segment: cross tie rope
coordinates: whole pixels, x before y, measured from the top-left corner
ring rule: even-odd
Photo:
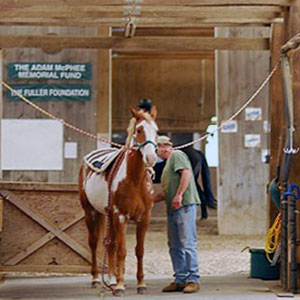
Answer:
[[[38,111],[52,119],[56,120],[60,122],[65,126],[81,134],[85,135],[89,137],[109,144],[118,148],[126,148],[126,146],[121,144],[110,141],[102,137],[98,137],[98,136],[87,131],[77,127],[69,123],[64,120],[57,117],[29,100],[10,86],[6,82],[2,81],[2,85],[7,89],[14,93],[16,95],[23,101],[31,106]],[[183,149],[214,135],[214,133],[222,128],[227,122],[232,120],[238,116],[256,97],[261,91],[269,81],[275,72],[278,68],[280,62],[280,58],[276,64],[271,71],[260,85],[252,95],[231,117],[224,121],[211,133],[206,134],[199,138],[188,143],[174,147],[175,150]]]

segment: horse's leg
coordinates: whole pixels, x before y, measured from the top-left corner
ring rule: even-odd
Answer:
[[[137,290],[138,294],[144,294],[146,291],[146,285],[144,281],[143,263],[144,249],[144,242],[146,233],[149,226],[150,220],[150,215],[149,215],[141,222],[137,223],[136,232],[137,243],[136,246],[135,250],[137,259]]]
[[[117,284],[115,288],[114,295],[117,296],[123,296],[125,291],[124,278],[125,267],[126,249],[126,241],[125,237],[126,231],[126,223],[120,221],[120,218],[116,217],[114,219],[115,223],[114,225],[116,237],[116,254],[117,258],[116,271],[116,276]]]
[[[98,277],[99,273],[97,261],[97,249],[100,232],[101,228],[101,224],[104,218],[104,216],[102,215],[93,208],[90,206],[88,210],[86,210],[85,220],[88,229],[88,233],[89,237],[88,237],[92,260],[91,272],[92,278],[92,287],[97,287],[97,285],[101,284],[99,279]]]

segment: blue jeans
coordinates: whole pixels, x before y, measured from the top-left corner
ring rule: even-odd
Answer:
[[[179,284],[184,284],[190,282],[199,282],[200,277],[199,272],[196,228],[197,208],[197,204],[192,204],[183,207],[177,210],[172,211],[168,213],[168,237],[169,251],[172,261],[175,279],[175,282]]]

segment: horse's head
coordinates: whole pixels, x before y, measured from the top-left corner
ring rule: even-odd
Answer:
[[[135,137],[135,144],[141,153],[143,158],[143,161],[147,167],[148,166],[152,167],[155,163],[157,158],[156,149],[156,141],[158,128],[155,122],[157,111],[156,106],[153,106],[150,113],[138,111],[132,107],[130,107],[133,116],[136,122],[135,123],[134,135]]]

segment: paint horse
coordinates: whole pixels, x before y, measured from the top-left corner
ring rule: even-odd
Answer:
[[[136,223],[136,233],[137,241],[135,251],[137,259],[137,292],[142,295],[146,290],[146,286],[144,280],[143,265],[144,245],[145,235],[150,222],[151,211],[154,200],[151,178],[148,174],[148,168],[153,166],[157,160],[156,149],[157,126],[155,122],[157,111],[154,105],[150,114],[130,108],[132,113],[133,117],[127,130],[128,134],[126,142],[126,146],[123,151],[123,159],[119,161],[119,166],[115,172],[114,177],[109,175],[114,167],[104,173],[98,173],[85,165],[81,167],[79,175],[79,188],[81,204],[85,212],[85,219],[89,235],[89,244],[91,252],[92,260],[91,272],[92,276],[92,286],[99,284],[98,274],[99,274],[96,254],[98,242],[103,235],[106,227],[105,221],[108,217],[109,225],[107,232],[111,241],[107,247],[108,269],[108,277],[116,276],[116,284],[113,290],[115,296],[122,296],[125,291],[124,279],[126,248],[125,242],[126,224],[129,219]],[[104,209],[110,206],[111,210]],[[101,241],[100,247],[104,247]]]

